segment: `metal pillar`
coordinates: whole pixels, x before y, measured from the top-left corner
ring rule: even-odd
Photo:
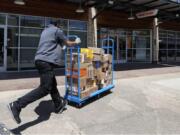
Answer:
[[[88,39],[87,44],[87,46],[90,47],[97,47],[97,19],[93,19],[97,12],[95,8],[96,7],[91,7],[90,9],[89,7],[88,14],[88,26],[87,41]]]
[[[159,29],[158,18],[154,18],[153,23],[153,44],[152,51],[153,49],[152,54],[152,62],[154,63],[158,63],[159,61]]]

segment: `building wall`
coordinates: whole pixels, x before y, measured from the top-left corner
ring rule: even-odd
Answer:
[[[7,21],[5,25],[7,28],[7,39],[11,38],[14,43],[8,42],[9,47],[7,51],[7,68],[11,69],[15,67],[15,70],[19,70],[28,67],[32,67],[34,55],[39,39],[38,39],[43,28],[49,23],[50,19],[55,18],[62,18],[64,19],[59,19],[63,24],[67,25],[64,29],[65,33],[70,35],[75,34],[82,36],[86,36],[86,30],[73,29],[69,28],[72,22],[68,19],[82,20],[80,21],[87,21],[88,17],[87,11],[82,14],[78,14],[74,11],[78,8],[78,5],[70,3],[56,1],[54,0],[28,0],[26,6],[20,6],[13,4],[13,1],[9,0],[1,0],[0,9],[0,13],[7,13]],[[151,31],[153,26],[153,18],[138,19],[132,20],[127,19],[129,15],[123,13],[119,11],[108,11],[110,10],[102,12],[98,17],[98,24],[99,28],[103,28],[102,27],[115,30],[118,29],[123,29],[126,33],[138,31],[141,33],[145,30]],[[126,62],[133,62],[138,61],[139,57],[138,53],[143,51],[144,59],[139,60],[145,62],[150,62],[152,53],[156,53],[151,51],[152,46],[145,47],[139,48],[137,44],[136,47],[127,49],[126,54]],[[180,31],[180,24],[176,22],[171,21],[165,21],[159,25],[161,29],[171,30],[175,30]],[[133,46],[136,39],[139,43],[139,40],[144,40],[142,35],[138,37],[136,35],[132,34],[128,37],[128,34],[126,34],[127,37],[125,38],[126,42],[130,41],[129,37],[131,37],[134,41]],[[151,34],[146,35],[148,39],[146,44],[152,43]],[[29,24],[34,18],[40,26],[32,26],[35,24]],[[175,50],[177,57],[174,59],[179,60],[179,50]],[[84,40],[84,44],[86,44],[86,38],[81,38]],[[122,57],[117,53],[117,60],[118,62],[118,57]],[[116,36],[117,43],[120,42],[117,38],[119,37]],[[166,50],[167,54],[171,50]],[[31,15],[31,17],[26,16],[24,15]],[[12,14],[18,14],[20,15],[11,15]],[[27,43],[28,39],[30,44]],[[78,23],[74,25],[79,25]]]
[[[5,12],[12,13],[20,14],[31,15],[53,17],[69,19],[69,18],[74,19],[83,20],[87,20],[87,13],[83,14],[77,14],[75,11],[77,8],[79,6],[71,3],[67,3],[62,1],[48,0],[28,0],[26,5],[22,6],[17,5],[13,4],[13,1],[11,0],[1,0],[0,9],[1,12]]]
[[[55,0],[28,0],[26,5],[24,6],[20,6],[13,4],[13,0],[1,0],[0,8],[0,12],[16,13],[21,14],[31,15],[42,16],[56,17],[61,18],[70,19],[74,19],[87,21],[88,18],[87,9],[85,13],[81,14],[76,13],[75,11],[78,7],[78,5],[73,3],[69,3],[61,1]],[[98,17],[98,25],[104,27],[104,26],[109,27],[125,28],[129,28],[134,29],[132,28],[139,29],[148,29],[152,28],[153,24],[153,18],[137,19],[132,21],[127,19],[129,15],[125,14],[120,11],[116,11],[104,10]],[[179,30],[180,30],[180,23],[175,22],[171,21],[166,21],[159,25],[162,29]]]
[[[87,23],[86,21],[82,21],[69,19],[58,18],[34,16],[24,15],[5,13],[0,13],[0,22],[1,30],[3,29],[2,28],[6,31],[5,34],[8,37],[4,39],[7,45],[7,49],[5,49],[5,55],[4,53],[5,63],[5,68],[8,70],[19,70],[30,69],[34,67],[34,58],[39,41],[42,30],[53,20],[57,20],[60,24],[62,29],[67,36],[70,35],[76,35],[80,37],[82,41],[81,46],[83,47],[87,47]],[[1,37],[3,38],[4,33]]]

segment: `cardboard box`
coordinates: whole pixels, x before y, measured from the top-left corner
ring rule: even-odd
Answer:
[[[94,70],[94,76],[96,79],[98,75],[101,71],[102,73],[102,68],[101,67],[97,69],[95,67]]]
[[[102,68],[107,68],[108,70],[109,65],[110,65],[108,61],[104,62],[103,61]]]
[[[94,87],[91,87],[83,91],[81,91],[80,96],[81,98],[85,98],[89,96],[90,96],[90,94],[98,90],[98,87],[96,86],[92,86]],[[78,92],[77,91],[75,92],[68,91],[70,92],[68,93],[76,96],[78,96]]]
[[[68,75],[67,76],[67,77],[78,78],[77,71],[78,73],[78,69],[76,69],[72,68],[74,69],[68,68],[67,69],[68,72],[72,72],[72,76]],[[80,77],[87,77],[88,73],[87,69],[85,68],[81,68],[80,71]],[[74,74],[75,71],[76,74]]]
[[[95,54],[99,54],[103,55],[104,53],[104,49],[100,48],[91,47],[87,47],[92,50],[93,50],[94,55]]]
[[[102,61],[103,63],[106,62],[112,63],[112,55],[110,54],[104,54],[103,57]]]
[[[96,75],[97,79],[99,80],[103,80],[106,76],[107,75],[103,72],[98,72]]]
[[[87,67],[92,66],[92,62],[88,63],[80,63],[79,67],[80,65],[80,69],[83,68],[89,68]],[[78,63],[72,63],[72,65],[69,63],[67,63],[67,68],[70,68],[72,66],[73,69],[78,69]]]
[[[96,86],[92,86],[94,87],[91,87],[82,92],[81,93],[81,98],[85,98],[89,96],[90,96],[90,94],[98,90],[98,87]]]
[[[77,88],[78,86],[78,78],[73,78],[67,77],[67,83],[70,87],[71,85],[71,80],[72,82],[72,86]],[[87,84],[87,78],[86,77],[83,77],[79,78],[80,82],[80,88],[85,88]]]
[[[102,61],[103,57],[103,55],[99,54],[94,54],[93,61]]]
[[[76,53],[72,53],[72,58],[70,54],[67,54],[67,63],[70,63],[71,61],[71,59],[74,63],[78,63],[78,54]],[[80,59],[80,63],[87,63],[92,61],[92,59],[88,58],[86,54],[84,53],[80,53],[79,55]]]
[[[96,83],[94,79],[92,79],[88,78],[86,84],[86,88],[90,88],[91,87],[96,86]]]

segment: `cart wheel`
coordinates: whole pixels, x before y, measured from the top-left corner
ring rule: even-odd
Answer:
[[[81,108],[82,107],[82,103],[79,103],[78,106],[78,108]]]
[[[78,103],[80,104],[76,104],[77,109],[78,108],[81,108],[82,107],[82,103]]]

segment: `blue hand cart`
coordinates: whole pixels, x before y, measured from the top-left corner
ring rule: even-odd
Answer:
[[[66,99],[70,102],[77,103],[75,104],[79,106],[77,107],[81,107],[83,103],[84,103],[88,100],[93,97],[98,96],[102,93],[106,91],[108,91],[114,88],[114,73],[113,75],[114,67],[114,40],[109,38],[107,39],[102,39],[102,46],[100,46],[104,49],[106,54],[112,53],[112,79],[111,84],[100,89],[98,89],[94,92],[90,93],[90,95],[86,97],[82,98],[81,97],[81,91],[82,91],[80,87],[80,76],[81,78],[80,69],[81,64],[80,61],[80,55],[81,49],[79,45],[71,47],[67,47],[65,53],[65,90],[66,88],[65,99]],[[77,93],[76,95],[74,94],[73,85],[73,76],[76,76],[78,81],[77,89]],[[75,72],[73,69],[73,53],[77,53],[77,69]],[[112,43],[111,46],[105,46],[104,43],[106,42],[110,42]],[[72,37],[77,38],[77,36],[69,36]],[[70,59],[68,58],[67,60],[67,55],[69,55]],[[67,65],[68,64],[70,65]]]

